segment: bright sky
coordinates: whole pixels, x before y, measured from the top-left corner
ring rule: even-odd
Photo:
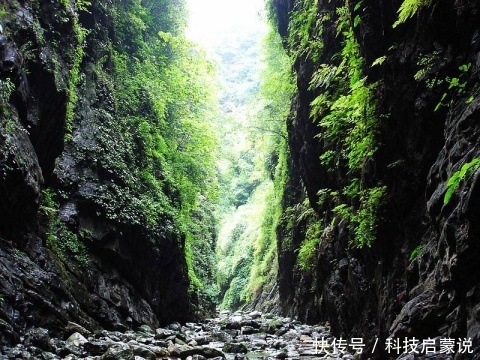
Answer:
[[[205,47],[209,47],[229,33],[242,29],[247,32],[261,28],[266,26],[262,20],[259,14],[263,13],[264,5],[264,0],[187,0],[187,4],[189,11],[189,26],[187,30],[187,37]]]

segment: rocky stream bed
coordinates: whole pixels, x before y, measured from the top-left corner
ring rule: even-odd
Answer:
[[[19,344],[12,348],[1,348],[0,359],[41,359],[45,360],[64,359],[140,360],[145,359],[184,359],[191,360],[214,359],[229,359],[233,360],[248,359],[353,359],[352,354],[347,354],[327,356],[318,352],[318,343],[316,339],[324,339],[331,343],[333,339],[327,326],[315,326],[305,325],[291,319],[258,312],[243,313],[221,312],[217,318],[209,319],[202,323],[188,323],[183,326],[178,323],[173,323],[163,328],[152,329],[149,325],[143,325],[134,331],[109,331],[103,330],[93,333],[74,323],[69,323],[65,329],[65,339],[51,338],[47,330],[42,328],[31,328]]]

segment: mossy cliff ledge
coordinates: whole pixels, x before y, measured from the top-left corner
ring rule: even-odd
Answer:
[[[188,140],[184,140],[183,149],[174,141],[164,117],[174,122],[176,109],[157,98],[167,90],[153,87],[154,72],[176,60],[182,45],[176,38],[183,26],[181,2],[159,1],[44,1],[6,0],[0,4],[0,337],[0,343],[14,344],[31,326],[43,327],[60,336],[66,324],[71,320],[91,330],[102,328],[123,330],[143,324],[153,326],[174,321],[186,321],[198,315],[197,296],[191,281],[193,265],[187,265],[187,239],[195,222],[209,226],[207,215],[189,204],[195,202],[185,189],[189,178],[172,170],[170,156],[187,156]],[[207,237],[199,224],[195,229],[204,238],[213,239],[213,226]],[[176,123],[172,125],[190,139],[184,124]],[[183,96],[185,86],[166,88]],[[162,63],[152,64],[153,54],[160,49],[155,58]],[[197,173],[193,165],[184,172]],[[192,194],[202,193],[202,189],[193,189]],[[191,220],[179,223],[193,213]],[[199,112],[199,105],[190,106]],[[199,163],[192,154],[192,163]],[[193,82],[186,81],[191,90]]]
[[[480,156],[480,94],[479,90],[480,58],[480,9],[477,1],[427,2],[409,1],[418,5],[406,9],[400,1],[274,0],[272,9],[286,48],[295,59],[294,66],[297,77],[297,93],[287,125],[291,157],[290,172],[302,176],[286,186],[297,190],[284,199],[285,211],[284,221],[277,230],[279,262],[279,290],[282,312],[309,322],[329,321],[335,335],[348,338],[361,336],[368,342],[389,337],[434,337],[471,338],[479,357],[480,251],[480,184],[477,160]],[[297,222],[287,220],[296,215]]]

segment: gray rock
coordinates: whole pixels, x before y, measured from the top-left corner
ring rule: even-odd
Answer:
[[[250,312],[248,315],[253,319],[256,319],[261,317],[262,315],[262,313],[258,311],[252,311],[254,312]]]
[[[96,360],[137,359],[154,360],[160,358],[179,358],[184,360],[225,359],[225,353],[230,354],[229,359],[245,359],[249,350],[251,355],[260,358],[272,358],[283,359],[287,357],[296,358],[300,356],[310,359],[315,358],[315,350],[310,337],[301,333],[308,332],[311,328],[305,325],[299,325],[296,330],[289,331],[286,337],[278,337],[261,333],[237,336],[235,341],[213,341],[216,335],[221,337],[229,334],[218,330],[217,320],[213,319],[202,325],[191,324],[181,330],[187,333],[164,329],[158,329],[154,332],[149,332],[149,327],[142,327],[136,332],[129,330],[122,333],[117,331],[98,331],[87,340],[84,336],[77,332],[73,333],[66,341],[55,339],[49,340],[58,350],[57,355],[47,352],[42,352],[39,348],[31,346],[26,349],[22,344],[15,348],[9,350],[11,354],[21,358],[27,358],[55,360],[60,358]],[[177,336],[190,339],[197,332],[208,346],[178,344]],[[174,333],[173,340],[155,340],[155,336],[162,337]],[[70,324],[69,329],[81,329],[75,324]],[[266,321],[259,320],[260,325],[264,326]]]
[[[259,329],[260,328],[260,324],[256,321],[251,319],[246,319],[248,320],[244,320],[241,322],[241,326],[244,327],[246,326],[251,327],[255,329]]]
[[[28,345],[33,345],[38,347],[43,350],[48,351],[54,350],[52,345],[48,330],[41,328],[33,328],[28,331],[26,335],[25,342]]]
[[[190,356],[185,359],[187,360],[203,360],[207,359],[205,357],[201,355],[196,354],[191,356]]]
[[[137,355],[142,357],[148,360],[155,360],[157,357],[155,353],[152,350],[145,346],[138,345],[134,345],[130,344],[130,347],[133,351],[134,355]]]
[[[101,358],[103,360],[134,360],[135,355],[128,345],[124,344],[115,344],[110,347],[107,351]]]
[[[186,345],[173,345],[173,344],[168,347],[168,351],[172,357],[173,356],[185,358],[191,355],[195,354],[194,349],[193,347]]]
[[[232,322],[227,322],[225,327],[227,328],[225,329],[234,329],[238,330],[241,329],[241,322],[237,321],[230,321]]]
[[[42,352],[41,356],[41,359],[46,360],[53,360],[60,359],[59,357],[54,354],[50,352]]]
[[[241,328],[241,334],[247,335],[256,333],[257,331],[258,330],[250,326],[244,326],[242,327]]]
[[[84,344],[88,342],[88,341],[84,336],[77,332],[73,334],[65,341],[68,343],[78,348],[83,346]]]
[[[154,331],[152,329],[149,325],[144,324],[139,327],[137,331],[140,332],[147,334],[152,334],[153,336]]]
[[[59,213],[59,218],[63,221],[71,224],[75,224],[77,220],[78,212],[76,204],[72,202],[68,202],[61,207]]]
[[[86,352],[93,355],[101,355],[105,353],[108,349],[108,342],[102,341],[89,341],[85,343],[83,347]]]
[[[66,326],[65,327],[65,334],[67,337],[71,335],[76,332],[81,334],[82,335],[87,338],[93,334],[88,330],[82,326],[76,323],[72,322],[68,322]]]
[[[80,350],[75,346],[65,341],[61,347],[57,347],[57,353],[59,356],[64,357],[71,354],[78,356],[82,355],[81,354]]]
[[[152,346],[148,348],[158,357],[164,357],[169,355],[169,354],[168,350],[164,347],[156,346]]]
[[[174,322],[172,323],[167,327],[171,330],[176,331],[181,331],[182,328],[180,323],[176,322]]]
[[[155,335],[154,338],[158,340],[166,339],[176,334],[171,330],[161,328],[157,328],[155,331]]]
[[[207,358],[225,358],[225,356],[223,352],[217,349],[210,347],[201,347],[195,349],[197,354],[201,355]]]
[[[197,344],[198,345],[204,345],[213,340],[212,339],[212,338],[205,336],[198,336],[193,339]]]
[[[240,353],[244,354],[248,352],[248,349],[246,345],[242,343],[226,343],[223,349],[224,352],[229,353]]]

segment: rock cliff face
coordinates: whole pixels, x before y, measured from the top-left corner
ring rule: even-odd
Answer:
[[[343,1],[319,1],[316,9],[316,20],[325,24],[324,31],[309,33],[323,43],[322,55],[315,62],[306,51],[298,53],[295,64],[298,92],[288,124],[290,147],[293,161],[291,173],[300,172],[302,182],[291,180],[298,189],[302,183],[313,209],[331,225],[324,230],[314,272],[302,271],[296,261],[298,249],[305,235],[305,224],[300,223],[295,229],[279,228],[279,283],[282,308],[286,312],[307,321],[329,321],[335,333],[344,337],[361,336],[369,342],[376,337],[432,337],[472,338],[476,351],[472,358],[480,357],[479,317],[480,299],[479,235],[480,173],[477,168],[462,180],[448,204],[443,203],[448,180],[466,163],[480,157],[480,101],[478,84],[480,71],[480,9],[477,1],[432,2],[430,7],[420,7],[414,16],[393,28],[401,1],[377,1],[347,2],[355,38],[359,45],[367,82],[373,84],[380,117],[377,137],[380,145],[363,174],[365,181],[386,185],[387,191],[379,218],[376,239],[371,247],[356,248],[348,245],[353,233],[345,221],[328,217],[331,207],[318,204],[318,191],[325,188],[337,188],[343,173],[332,174],[318,159],[329,149],[323,138],[314,137],[322,131],[311,119],[311,103],[322,91],[311,87],[312,77],[322,63],[334,63],[345,39],[334,28],[338,8],[345,6]],[[277,1],[273,2],[277,13],[279,32],[286,38],[294,26],[290,12],[297,11],[309,1]],[[286,200],[286,206],[292,206],[302,200],[301,190],[299,195]],[[379,352],[377,358],[386,358],[387,354]],[[416,248],[419,256],[410,256]],[[343,174],[348,170],[344,165]]]
[[[48,327],[56,334],[60,333],[68,321],[74,321],[92,330],[96,328],[123,329],[141,324],[157,325],[175,320],[184,321],[192,317],[183,234],[171,230],[167,217],[164,228],[146,229],[140,221],[123,222],[115,221],[105,213],[109,205],[98,202],[109,193],[113,203],[118,194],[114,190],[125,186],[123,174],[112,172],[110,164],[103,163],[98,153],[100,148],[114,156],[123,157],[131,150],[121,148],[123,134],[116,132],[117,111],[113,97],[113,75],[109,49],[118,42],[110,10],[114,2],[93,2],[91,7],[77,12],[69,1],[24,1],[8,0],[0,4],[0,307],[0,343],[14,343],[31,325]],[[95,66],[103,66],[99,79]],[[75,113],[71,109],[72,103],[76,104]],[[100,58],[108,59],[99,65]]]

